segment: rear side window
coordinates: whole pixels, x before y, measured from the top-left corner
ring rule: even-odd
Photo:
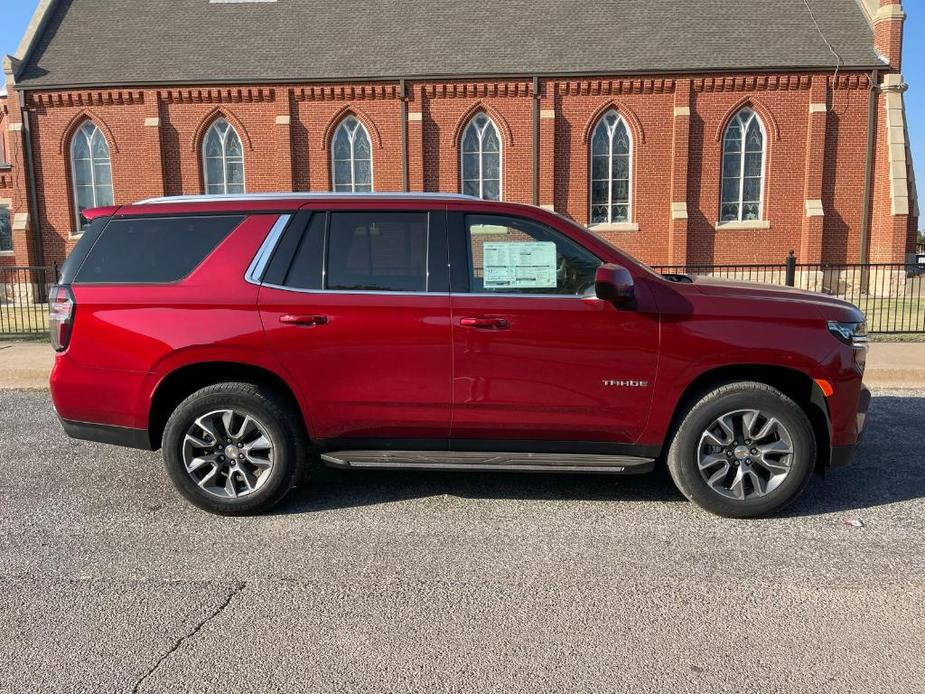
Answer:
[[[427,288],[427,249],[428,213],[381,212],[371,213],[335,213],[331,214],[327,259],[326,288],[332,290],[360,290],[406,292],[425,292]]]
[[[244,216],[209,216],[204,217],[146,218],[117,219],[110,222],[91,249],[76,275],[74,283],[167,283],[177,281],[188,275],[235,228],[242,222]]]

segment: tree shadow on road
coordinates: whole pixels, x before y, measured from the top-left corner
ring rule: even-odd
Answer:
[[[324,469],[309,488],[296,490],[274,512],[280,514],[293,514],[398,502],[419,498],[448,495],[464,498],[557,501],[643,501],[667,503],[685,502],[663,468],[649,475],[606,476],[571,474],[412,471],[351,471]],[[925,456],[921,453],[925,432],[925,398],[882,395],[874,397],[867,431],[853,463],[849,467],[829,471],[825,478],[814,477],[805,493],[783,513],[786,518],[857,510],[925,498]]]

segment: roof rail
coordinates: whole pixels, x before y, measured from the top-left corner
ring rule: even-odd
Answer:
[[[461,200],[478,200],[481,199],[470,195],[450,193],[408,193],[402,192],[386,193],[309,193],[305,192],[295,193],[278,192],[278,193],[214,194],[167,196],[151,198],[137,201],[135,205],[148,205],[178,203],[213,202],[236,202],[259,201],[288,200],[318,200],[364,198],[397,199]]]

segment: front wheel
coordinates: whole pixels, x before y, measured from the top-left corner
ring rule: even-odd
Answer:
[[[668,469],[679,490],[689,499],[708,511],[721,516],[740,518],[760,517],[776,512],[794,500],[806,487],[816,463],[816,442],[812,427],[804,411],[791,399],[773,387],[758,382],[741,382],[721,386],[705,395],[685,416],[669,448]]]
[[[305,458],[303,439],[296,415],[274,392],[250,383],[220,383],[199,390],[184,400],[171,415],[164,429],[162,445],[167,472],[180,493],[198,507],[221,515],[242,515],[262,512],[276,504],[292,487],[301,463]]]

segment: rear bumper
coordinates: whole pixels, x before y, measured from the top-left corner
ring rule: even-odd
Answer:
[[[145,450],[155,450],[151,445],[148,430],[74,421],[61,418],[60,420],[66,434],[72,438]]]

